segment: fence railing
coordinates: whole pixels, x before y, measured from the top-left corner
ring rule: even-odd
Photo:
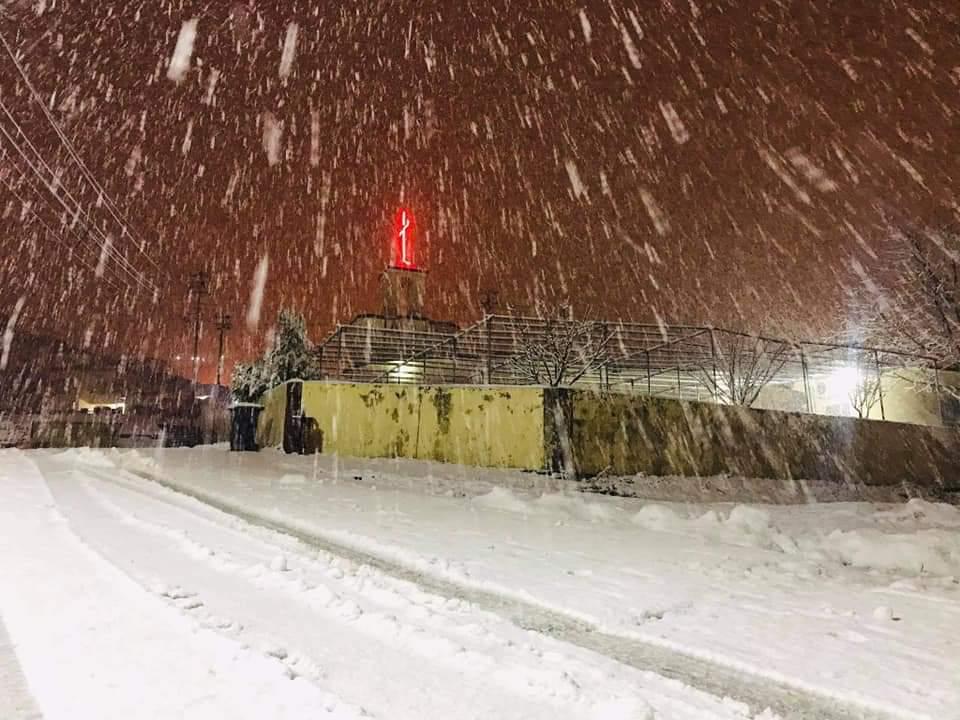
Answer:
[[[460,332],[421,331],[398,328],[341,325],[319,348],[323,377],[334,380],[395,383],[587,386],[602,390],[794,411],[890,419],[891,392],[902,396],[908,387],[915,396],[925,396],[942,422],[953,424],[953,407],[945,413],[944,404],[952,395],[943,391],[941,370],[932,358],[862,345],[789,341],[717,328],[490,315]]]

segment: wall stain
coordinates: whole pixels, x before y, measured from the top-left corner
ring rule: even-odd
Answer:
[[[377,388],[372,388],[369,393],[361,393],[360,397],[366,407],[371,409],[383,402],[384,397],[383,393]]]
[[[431,401],[436,409],[438,426],[440,432],[447,435],[450,431],[452,403],[452,397],[451,393],[442,389],[438,388],[432,396]]]

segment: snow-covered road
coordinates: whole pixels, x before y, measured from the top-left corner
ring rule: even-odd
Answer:
[[[44,717],[306,717],[318,711],[333,717],[745,718],[764,713],[764,699],[786,717],[960,717],[960,649],[954,635],[960,623],[960,546],[954,546],[960,515],[955,509],[921,502],[895,508],[852,505],[793,508],[685,508],[519,490],[543,479],[422,464],[235,454],[207,451],[0,453],[0,609],[31,692]],[[203,497],[232,515],[169,488]]]

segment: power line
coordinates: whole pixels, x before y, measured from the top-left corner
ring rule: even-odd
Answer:
[[[57,216],[59,212],[47,195],[31,181],[26,172],[18,164],[6,148],[2,148],[3,158],[8,160],[10,166],[18,171],[18,180],[21,186],[26,186],[39,200],[43,204]],[[59,222],[74,236],[79,244],[79,248],[89,249],[96,256],[103,256],[103,248],[96,238],[81,236],[73,226],[80,220],[74,210],[66,207],[64,203],[60,202],[61,208],[70,216],[74,216],[74,223],[68,224],[64,219]],[[103,265],[101,276],[108,275],[120,283],[127,284],[128,282],[119,272],[108,264]],[[13,188],[12,183],[5,181],[5,185],[23,202],[26,202]],[[76,251],[77,245],[70,248]],[[38,213],[34,212],[32,214],[39,217]],[[22,152],[17,148],[22,158]],[[0,132],[4,131],[0,125]]]
[[[88,210],[84,212],[85,218],[81,217],[82,207],[69,190],[61,184],[60,187],[67,198],[76,207],[70,208],[59,193],[56,186],[45,178],[36,165],[1,123],[0,131],[20,156],[27,164],[35,177],[39,179],[66,212],[85,225],[89,234],[100,236],[101,251],[114,259],[123,271],[127,273],[138,286],[143,287],[152,292],[156,292],[157,288],[150,282],[144,279],[134,266],[112,245],[112,241],[94,224]],[[56,181],[56,175],[23,131],[1,100],[0,107],[14,124],[18,133],[24,138],[39,161]]]
[[[129,221],[124,222],[119,216],[123,214],[77,153],[72,143],[60,128],[23,68],[5,37],[0,32],[0,42],[15,65],[31,94],[33,98],[41,108],[46,118],[57,134],[85,177],[98,191],[105,202],[107,209],[126,234],[133,240],[139,251],[153,266],[158,271],[163,271],[160,267],[146,252],[144,248],[146,243],[130,230]]]
[[[25,172],[10,155],[9,151],[3,148],[3,158],[9,161],[10,166],[18,170],[20,183],[30,189],[40,201],[57,216],[58,212],[46,195],[30,181]],[[102,248],[98,248],[98,242],[95,238],[81,236],[73,226],[65,221],[60,221],[78,241],[78,245],[68,246],[72,250],[87,249],[93,252],[94,256],[102,256],[103,252]],[[108,276],[117,282],[129,286],[129,281],[116,270],[105,264],[101,272],[96,273],[102,277]],[[80,219],[75,212],[66,206],[62,201],[58,199],[63,210],[67,215],[74,217],[74,224]],[[8,181],[4,182],[21,201],[25,202],[21,196],[13,190],[13,185]],[[4,131],[0,125],[0,132]]]
[[[81,204],[59,180],[56,174],[30,139],[4,103],[0,99],[0,108],[14,126],[17,132],[24,140],[29,147],[33,154],[50,175],[52,179],[63,189],[69,200],[77,206],[77,212],[67,210],[72,214],[77,215]],[[1,130],[23,159],[27,161],[36,174],[44,183],[52,193],[56,195],[56,189],[52,182],[47,182],[42,176],[13,138],[0,126]],[[125,267],[134,274],[139,274],[136,268],[110,243],[106,243],[102,246],[120,265]],[[92,217],[88,209],[85,213],[88,220],[92,222]],[[99,228],[95,228],[105,242],[106,238]]]
[[[70,245],[54,230],[50,226],[33,208],[32,203],[29,203],[21,196],[13,185],[6,177],[0,176],[0,180],[21,204],[44,228],[58,243],[71,252],[76,249]],[[107,283],[110,287],[118,291],[122,289],[115,283],[113,279],[106,277],[100,278]],[[86,268],[92,271],[96,274],[96,267],[92,264],[84,261],[83,255],[77,255]]]
[[[34,174],[43,184],[68,216],[72,216],[75,222],[80,222],[87,230],[88,235],[86,240],[94,244],[85,246],[101,256],[110,255],[110,241],[100,233],[102,239],[99,243],[95,238],[89,237],[92,233],[91,227],[87,221],[80,216],[80,207],[71,208],[57,193],[55,188],[42,177],[19,146],[13,143],[16,150],[32,169]],[[20,179],[51,208],[50,200],[40,193],[37,188],[30,183],[25,173],[15,162],[10,162],[20,173]],[[138,285],[151,290],[135,272],[123,264],[119,264],[121,269]],[[113,270],[114,277],[121,282],[128,283],[117,271]],[[71,230],[80,242],[84,244],[84,239],[78,235],[71,226]],[[0,124],[0,131],[9,139],[9,135]],[[4,149],[4,158],[10,158],[9,152]],[[108,266],[104,264],[103,271],[108,271]],[[98,251],[96,244],[102,245]]]

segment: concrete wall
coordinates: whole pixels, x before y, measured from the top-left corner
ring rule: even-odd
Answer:
[[[548,391],[547,403],[564,402],[569,425],[570,451],[579,474],[586,476],[601,474],[625,475],[629,474],[711,476],[726,474],[757,478],[821,480],[831,482],[859,482],[875,485],[895,485],[904,482],[926,487],[951,489],[960,487],[960,433],[952,429],[781,412],[626,395],[605,395],[579,390]]]
[[[430,387],[407,385],[304,382],[303,407],[315,435],[309,446],[323,452],[359,457],[403,457],[485,467],[564,470],[581,476],[624,475],[711,477],[723,475],[780,480],[808,480],[837,485],[899,486],[905,483],[940,490],[960,489],[960,432],[953,429],[762,410],[623,394],[601,394],[589,391],[534,388]],[[257,437],[262,447],[282,446],[287,386],[280,386],[264,396]]]
[[[545,466],[542,390],[538,388],[432,387],[406,385],[303,382],[303,412],[316,420],[317,446],[321,452],[360,457],[404,457],[479,466],[542,470]],[[266,394],[258,430],[260,446],[281,446],[285,406],[285,385]]]
[[[281,447],[283,443],[283,433],[286,408],[286,383],[274,388],[266,393],[261,399],[261,403],[264,407],[259,417],[257,428],[257,443],[259,447]]]

